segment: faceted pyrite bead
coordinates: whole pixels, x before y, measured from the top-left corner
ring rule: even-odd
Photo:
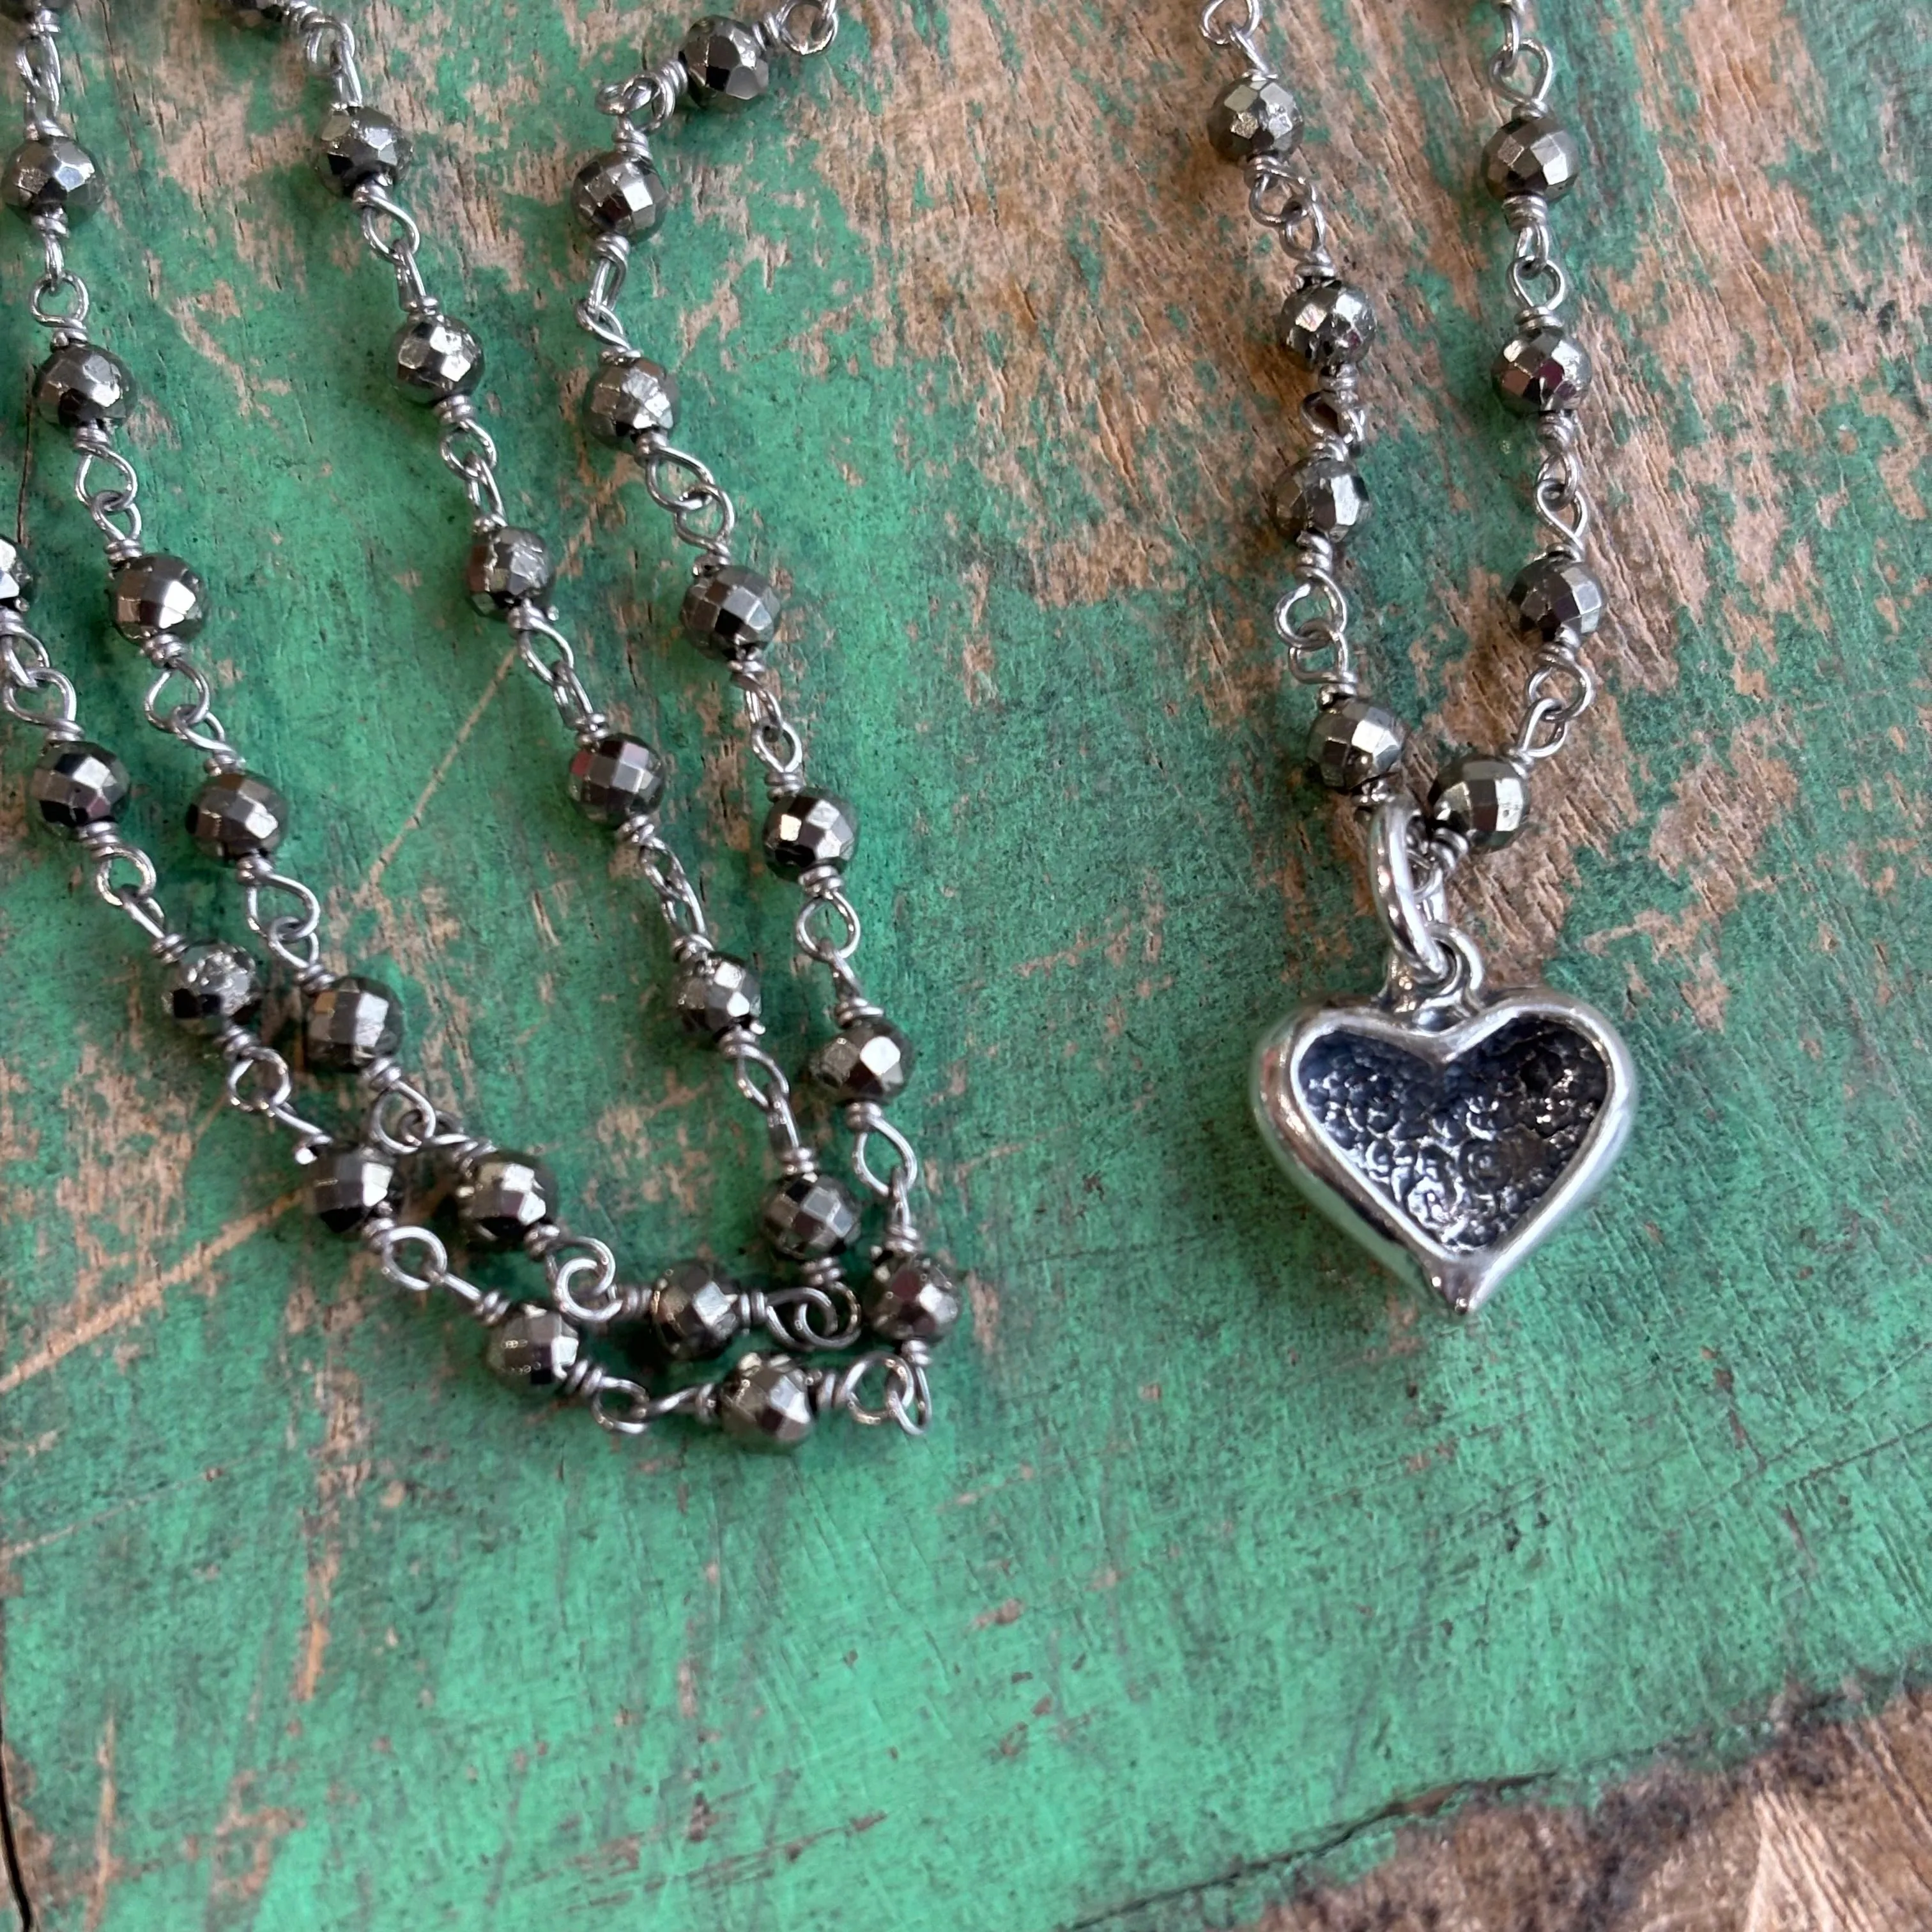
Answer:
[[[1558,327],[1546,326],[1510,339],[1492,366],[1492,377],[1501,400],[1513,412],[1524,416],[1540,415],[1573,406],[1588,389],[1593,371],[1590,358],[1580,344]]]
[[[1376,322],[1372,305],[1361,290],[1337,280],[1321,280],[1300,285],[1289,293],[1279,319],[1279,336],[1284,346],[1307,366],[1318,372],[1340,363],[1357,361],[1375,340]]]
[[[721,1354],[739,1331],[739,1284],[727,1274],[704,1262],[693,1260],[676,1264],[659,1276],[650,1291],[647,1306],[650,1333],[661,1351],[674,1360],[689,1361],[710,1359]]]
[[[726,1433],[751,1446],[776,1450],[792,1449],[809,1434],[814,1419],[810,1383],[805,1372],[784,1355],[747,1353],[735,1364],[718,1390],[717,1413]]]
[[[317,1159],[308,1184],[308,1202],[311,1212],[331,1231],[344,1235],[356,1233],[379,1214],[393,1215],[399,1208],[402,1190],[398,1166],[389,1156],[373,1148],[359,1145],[329,1150]]]
[[[472,1159],[462,1169],[453,1191],[453,1201],[464,1226],[472,1238],[492,1245],[515,1245],[530,1230],[555,1218],[558,1193],[554,1174],[545,1163],[527,1154],[496,1150]]]
[[[1494,850],[1508,844],[1523,827],[1528,816],[1528,784],[1522,771],[1505,758],[1471,754],[1453,761],[1438,773],[1430,793],[1430,814],[1436,822],[1463,836],[1474,848]]]
[[[1484,148],[1482,177],[1489,191],[1500,202],[1522,195],[1535,195],[1552,202],[1567,194],[1580,177],[1582,153],[1575,136],[1556,121],[1542,114],[1530,113],[1516,117],[1496,131]]]
[[[473,391],[482,380],[484,366],[484,352],[478,340],[465,326],[444,316],[422,317],[404,325],[393,339],[394,380],[398,388],[413,400],[430,405]]]
[[[12,540],[0,536],[0,609],[25,611],[29,602],[36,582],[23,548]]]
[[[958,1290],[947,1272],[928,1256],[887,1256],[883,1257],[869,1275],[862,1299],[866,1322],[873,1332],[889,1341],[938,1341],[955,1328],[962,1310]]]
[[[118,424],[127,420],[135,391],[131,373],[117,356],[91,344],[75,342],[56,349],[40,365],[34,376],[34,401],[43,419],[67,430],[100,424]]]
[[[568,789],[572,800],[592,822],[614,828],[652,811],[662,796],[665,786],[664,768],[661,758],[650,746],[623,734],[610,734],[599,738],[594,745],[579,748],[568,768]]]
[[[1270,510],[1278,527],[1292,539],[1312,531],[1340,543],[1363,526],[1370,514],[1371,502],[1360,473],[1350,464],[1324,458],[1312,458],[1290,466],[1278,477],[1270,493]]]
[[[402,171],[411,157],[412,143],[407,134],[386,115],[368,106],[334,106],[325,116],[318,130],[317,170],[323,179],[337,194],[347,198],[368,182],[390,180]]]
[[[883,1016],[859,1016],[819,1048],[811,1060],[814,1079],[842,1102],[886,1103],[904,1091],[916,1058],[910,1040]]]
[[[303,1031],[307,1060],[312,1070],[354,1072],[393,1054],[402,1037],[402,1016],[399,996],[384,983],[362,976],[345,976],[310,995]]]
[[[729,956],[714,953],[705,956],[683,969],[674,987],[674,1005],[685,1030],[693,1036],[714,1040],[734,1029],[748,1025],[758,1020],[761,1005],[758,976],[746,962]]]
[[[1355,792],[1394,770],[1400,762],[1405,741],[1404,728],[1390,711],[1362,697],[1352,695],[1322,706],[1312,722],[1306,746],[1306,763],[1323,786],[1340,792]]]
[[[486,1361],[491,1372],[509,1386],[534,1391],[556,1390],[568,1382],[582,1352],[579,1331],[560,1312],[536,1304],[524,1304],[491,1329],[486,1347]]]
[[[130,789],[129,773],[112,752],[89,740],[49,740],[28,781],[28,794],[44,824],[62,836],[76,837],[88,827],[118,820],[126,804]]]
[[[219,1033],[231,1024],[246,1024],[260,1010],[262,997],[262,975],[256,960],[242,948],[224,941],[205,941],[190,945],[170,968],[164,988],[164,999],[170,1018],[191,1031],[209,1036]]]
[[[769,646],[776,636],[782,604],[776,588],[762,574],[742,566],[728,565],[706,571],[693,580],[682,602],[681,618],[686,632],[707,655],[730,662],[748,656]]]
[[[619,235],[632,241],[647,236],[659,225],[669,199],[662,178],[650,161],[614,151],[594,156],[578,170],[572,183],[572,206],[580,223],[592,233]]]
[[[703,106],[738,106],[760,97],[770,86],[770,67],[755,32],[743,22],[724,16],[705,16],[692,25],[680,47],[680,57],[690,77],[692,98]]]
[[[858,834],[856,811],[848,802],[832,794],[813,790],[796,793],[772,803],[764,827],[763,844],[767,863],[778,876],[795,879],[808,871],[820,866],[844,866],[855,853]]]
[[[547,597],[554,580],[555,568],[548,547],[538,532],[515,526],[502,526],[479,533],[472,542],[465,565],[465,585],[473,606],[482,614],[504,617],[518,604],[533,601],[540,603]]]
[[[26,218],[58,212],[73,219],[93,210],[102,199],[103,188],[94,161],[88,152],[68,136],[35,135],[17,145],[0,167],[0,200]]]
[[[1558,552],[1533,559],[1519,574],[1508,592],[1508,602],[1520,631],[1526,635],[1552,642],[1566,628],[1585,638],[1597,632],[1604,612],[1603,590],[1593,574],[1583,563]]]
[[[788,1176],[780,1180],[767,1194],[761,1215],[764,1232],[775,1252],[788,1258],[801,1262],[826,1258],[844,1252],[858,1238],[861,1214],[853,1195],[840,1180],[823,1175],[805,1174]]]
[[[186,640],[200,632],[206,616],[206,585],[200,574],[181,558],[170,554],[156,553],[137,556],[115,566],[110,580],[110,617],[116,629],[131,640],[143,643],[162,636]]]
[[[284,836],[289,814],[287,802],[274,788],[259,777],[243,772],[226,771],[208,779],[189,804],[185,826],[198,847],[211,856],[230,862],[274,852]]]
[[[1294,94],[1277,80],[1250,76],[1224,88],[1210,111],[1208,131],[1214,151],[1225,159],[1238,163],[1264,156],[1286,154],[1298,145],[1302,135],[1302,116]]]
[[[594,440],[620,448],[634,449],[651,431],[668,431],[674,426],[678,393],[674,377],[660,365],[640,355],[601,360],[593,372],[581,403],[581,417],[586,432]]]

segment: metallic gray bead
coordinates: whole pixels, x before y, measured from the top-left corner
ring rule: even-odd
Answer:
[[[795,879],[807,871],[821,866],[842,867],[854,856],[859,836],[856,810],[847,800],[830,793],[807,790],[773,802],[764,826],[763,845],[768,866],[781,877]]]
[[[343,1234],[355,1234],[378,1215],[394,1215],[400,1206],[403,1187],[397,1164],[391,1156],[376,1149],[362,1145],[330,1150],[320,1156],[311,1170],[306,1193],[310,1210],[332,1232]]]
[[[44,10],[58,14],[74,4],[74,0],[0,0],[0,16],[18,21],[28,21],[35,12]]]
[[[679,975],[674,988],[674,1005],[685,1030],[693,1036],[714,1040],[728,1032],[755,1022],[760,1010],[760,992],[757,974],[746,962],[729,956],[713,953],[694,962]]]
[[[641,356],[601,361],[593,372],[581,403],[581,418],[586,434],[593,440],[612,447],[634,451],[651,432],[668,432],[674,426],[678,396],[675,380],[665,368]]]
[[[847,1103],[864,1102],[884,1104],[904,1092],[916,1060],[915,1049],[908,1037],[886,1018],[870,1016],[856,1018],[813,1055],[810,1067],[814,1078],[838,1100]]]
[[[484,354],[477,338],[463,325],[441,315],[413,320],[400,328],[393,340],[393,378],[398,389],[413,400],[430,405],[472,392],[481,381],[484,369]]]
[[[402,1039],[402,1015],[399,996],[384,983],[363,976],[345,976],[310,995],[303,1030],[307,1063],[313,1070],[354,1072],[393,1054]]]
[[[1376,320],[1372,303],[1361,290],[1336,280],[1304,284],[1291,292],[1281,311],[1278,332],[1283,346],[1310,368],[1319,372],[1340,363],[1358,361],[1376,338]]]
[[[132,405],[135,388],[131,373],[117,356],[91,344],[76,343],[56,348],[38,368],[34,382],[34,402],[44,420],[68,430],[99,424],[118,424],[126,420]]]
[[[626,734],[613,734],[600,737],[593,746],[579,748],[568,768],[568,790],[580,809],[594,822],[614,828],[652,811],[662,797],[666,785],[663,760],[651,746]]]
[[[860,1210],[854,1196],[842,1182],[824,1175],[804,1174],[784,1177],[766,1195],[762,1213],[763,1228],[773,1250],[784,1258],[800,1262],[829,1258],[844,1251],[857,1239],[860,1228]]]
[[[1581,562],[1557,552],[1533,559],[1519,574],[1508,592],[1508,602],[1519,628],[1523,634],[1550,643],[1567,628],[1586,638],[1598,631],[1604,611],[1604,594],[1593,574]]]
[[[1474,848],[1493,850],[1508,845],[1524,827],[1528,817],[1529,794],[1527,779],[1515,764],[1500,758],[1472,754],[1454,760],[1438,774],[1430,794],[1431,818],[1466,838]]]
[[[180,557],[160,552],[137,556],[114,566],[110,580],[110,618],[118,632],[133,641],[144,643],[164,636],[186,640],[202,630],[207,614],[206,584],[200,574]]]
[[[475,609],[485,615],[504,617],[517,604],[526,602],[543,603],[554,582],[555,567],[544,539],[536,531],[516,526],[502,526],[479,533],[472,542],[465,563],[465,586]]]
[[[554,1173],[544,1162],[524,1153],[494,1150],[466,1163],[452,1191],[453,1204],[471,1238],[488,1245],[513,1246],[520,1243],[530,1230],[557,1218],[558,1191]]]
[[[238,946],[218,940],[193,944],[170,965],[164,987],[164,1000],[170,1018],[190,1031],[212,1037],[232,1024],[247,1024],[260,1009],[263,990],[261,970],[255,958]]]
[[[1239,164],[1252,158],[1288,153],[1300,143],[1303,128],[1302,114],[1294,94],[1277,80],[1246,76],[1230,85],[1217,98],[1210,112],[1207,130],[1211,145],[1222,158]]]
[[[535,1304],[524,1304],[491,1329],[486,1347],[486,1361],[490,1372],[510,1387],[534,1391],[554,1391],[568,1382],[583,1352],[580,1334],[564,1316],[553,1310]]]
[[[1489,192],[1499,201],[1533,194],[1552,202],[1567,194],[1580,177],[1583,156],[1576,136],[1555,120],[1542,114],[1530,113],[1517,116],[1496,130],[1484,148],[1482,177]]]
[[[709,1263],[691,1259],[668,1268],[652,1286],[647,1304],[650,1334],[662,1354],[676,1361],[711,1360],[722,1352],[740,1330],[739,1298],[742,1291],[733,1277]]]
[[[205,783],[189,804],[185,826],[198,847],[208,856],[232,862],[250,856],[271,854],[280,844],[286,829],[290,808],[283,796],[263,779],[250,773],[231,771],[218,773]]]
[[[1365,698],[1354,695],[1322,706],[1312,720],[1306,744],[1306,762],[1322,784],[1337,792],[1355,792],[1394,770],[1401,760],[1405,741],[1404,728],[1392,712]]]
[[[26,218],[58,212],[75,219],[99,206],[104,190],[95,162],[86,149],[68,136],[34,135],[17,145],[0,166],[0,200]]]
[[[784,1355],[748,1353],[739,1359],[718,1390],[718,1417],[728,1436],[751,1446],[774,1450],[790,1450],[808,1436],[815,1419],[810,1382],[806,1372]]]
[[[335,106],[324,116],[318,130],[317,170],[336,194],[348,198],[367,183],[392,180],[407,165],[412,152],[412,140],[398,124],[380,111],[367,106]]]
[[[891,1342],[940,1340],[956,1326],[962,1311],[962,1296],[949,1274],[928,1256],[886,1256],[870,1274],[862,1299],[866,1322],[874,1333]]]
[[[1590,358],[1580,344],[1560,328],[1550,326],[1510,339],[1492,366],[1492,378],[1501,400],[1515,414],[1533,416],[1574,406],[1588,388],[1593,374]]]
[[[1369,519],[1372,505],[1360,475],[1350,464],[1316,457],[1290,466],[1278,477],[1271,490],[1269,507],[1276,524],[1292,539],[1312,531],[1340,543],[1360,529]]]
[[[766,93],[770,86],[770,66],[755,31],[743,22],[724,16],[705,16],[689,27],[678,55],[690,77],[692,98],[700,106],[740,106]]]
[[[776,637],[782,603],[774,586],[764,574],[742,566],[730,565],[708,570],[694,579],[682,601],[680,615],[686,632],[706,654],[728,662],[748,656],[768,646]]]
[[[74,838],[88,826],[117,820],[125,806],[130,788],[128,770],[112,752],[92,741],[54,740],[48,741],[28,782],[27,792],[44,824],[58,835]]]
[[[659,225],[668,202],[668,193],[662,176],[648,160],[614,151],[593,156],[577,172],[572,189],[572,207],[581,226],[592,233],[617,235],[634,241],[649,235]]]
[[[35,584],[35,578],[23,548],[10,538],[0,536],[0,608],[22,612],[28,608]]]

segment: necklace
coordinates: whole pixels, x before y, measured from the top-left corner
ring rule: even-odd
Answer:
[[[238,880],[246,925],[298,997],[303,1071],[352,1078],[364,1100],[360,1118],[325,1126],[296,1108],[296,1067],[256,1029],[266,975],[254,954],[223,939],[188,942],[166,916],[156,861],[120,829],[130,780],[119,758],[81,733],[76,688],[26,622],[32,583],[17,547],[0,543],[0,658],[7,711],[45,736],[28,790],[43,824],[82,844],[100,897],[133,920],[166,968],[167,1010],[220,1054],[228,1104],[290,1134],[316,1217],[362,1244],[390,1282],[412,1294],[448,1293],[490,1330],[485,1356],[501,1380],[581,1404],[604,1428],[627,1436],[680,1414],[760,1447],[793,1447],[828,1414],[920,1435],[931,1420],[930,1349],[957,1322],[961,1296],[914,1222],[917,1154],[884,1110],[912,1071],[912,1044],[867,997],[854,964],[861,927],[844,882],[858,834],[852,806],[807,780],[804,740],[787,716],[767,658],[781,608],[772,581],[733,559],[734,504],[701,462],[668,442],[678,402],[671,374],[632,349],[614,310],[631,242],[656,226],[666,200],[646,139],[685,101],[734,105],[766,90],[772,52],[819,53],[837,33],[836,0],[790,0],[758,23],[701,20],[674,57],[607,94],[619,141],[578,173],[572,206],[594,238],[592,286],[578,313],[604,349],[584,400],[586,427],[638,457],[648,490],[699,556],[680,616],[686,633],[730,667],[771,798],[762,838],[766,863],[801,887],[796,942],[832,980],[834,1032],[811,1060],[812,1081],[841,1111],[857,1186],[884,1209],[869,1274],[854,1288],[841,1268],[864,1227],[858,1194],[826,1172],[800,1126],[786,1075],[763,1044],[757,974],[718,946],[703,902],[661,826],[664,760],[596,706],[550,599],[556,572],[543,536],[506,520],[494,442],[472,399],[484,368],[481,342],[430,293],[419,261],[422,233],[397,190],[412,145],[398,124],[365,103],[352,28],[306,0],[229,0],[224,10],[245,24],[286,24],[331,96],[318,130],[318,167],[393,274],[404,320],[391,346],[396,385],[437,418],[441,458],[460,482],[474,515],[464,583],[478,612],[504,620],[570,734],[569,796],[632,853],[670,931],[675,1009],[686,1030],[722,1056],[734,1086],[762,1116],[777,1173],[760,1214],[765,1240],[796,1281],[752,1290],[706,1261],[678,1262],[641,1287],[625,1285],[610,1246],[569,1226],[548,1165],[469,1129],[400,1066],[400,1002],[388,986],[323,963],[320,896],[276,854],[292,818],[286,797],[250,768],[212,709],[212,685],[187,649],[208,618],[206,584],[185,560],[144,544],[138,471],[116,440],[135,393],[132,371],[88,334],[89,291],[66,259],[71,222],[100,201],[98,170],[63,118],[58,8],[3,0],[22,28],[15,62],[25,92],[26,136],[0,170],[0,195],[36,232],[46,258],[30,309],[51,339],[32,392],[41,418],[69,434],[79,458],[74,490],[106,544],[112,622],[156,673],[144,700],[148,721],[206,766],[186,818],[194,843]],[[443,1238],[405,1208],[424,1192],[446,1195],[466,1246],[526,1257],[543,1271],[541,1300],[480,1287],[459,1270]],[[712,1360],[754,1332],[768,1337],[710,1378],[651,1389],[671,1365]],[[605,1335],[630,1358],[626,1375],[604,1366],[590,1345]]]
[[[1364,696],[1348,634],[1348,604],[1336,575],[1344,542],[1366,521],[1370,502],[1358,466],[1367,428],[1358,367],[1376,330],[1370,298],[1339,276],[1319,191],[1304,158],[1300,107],[1259,47],[1260,0],[1209,0],[1200,25],[1210,44],[1236,50],[1247,70],[1216,98],[1208,128],[1216,152],[1243,167],[1252,218],[1276,236],[1296,272],[1279,324],[1282,343],[1315,376],[1301,409],[1315,446],[1276,484],[1271,512],[1294,547],[1295,576],[1272,614],[1293,676],[1318,692],[1307,763],[1323,785],[1353,799],[1367,825],[1369,886],[1390,950],[1378,994],[1304,1007],[1264,1037],[1256,1056],[1252,1099],[1262,1131],[1292,1178],[1316,1205],[1388,1267],[1438,1292],[1458,1312],[1472,1310],[1602,1182],[1628,1135],[1636,1078],[1628,1051],[1600,1012],[1546,987],[1488,989],[1477,944],[1448,917],[1448,889],[1464,860],[1508,844],[1528,822],[1532,772],[1561,751],[1596,689],[1582,650],[1602,619],[1604,598],[1585,560],[1592,514],[1580,462],[1577,406],[1592,379],[1590,358],[1562,323],[1569,284],[1553,248],[1550,211],[1580,172],[1580,143],[1546,110],[1554,66],[1548,46],[1529,34],[1525,0],[1498,0],[1504,34],[1486,74],[1504,122],[1483,149],[1483,178],[1516,238],[1508,279],[1519,311],[1492,373],[1502,403],[1534,423],[1540,454],[1533,492],[1544,547],[1515,578],[1507,599],[1516,630],[1536,650],[1516,732],[1501,751],[1457,757],[1439,770],[1423,806],[1401,774],[1407,733],[1392,712]]]

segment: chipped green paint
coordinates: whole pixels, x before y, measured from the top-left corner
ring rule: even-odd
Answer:
[[[1256,488],[1291,440],[1292,391],[1265,339],[1277,280],[1194,131],[1210,81],[1190,16],[1014,6],[860,8],[834,53],[728,122],[696,120],[665,144],[684,202],[651,247],[634,314],[678,368],[698,444],[742,491],[754,544],[795,577],[789,677],[824,770],[868,814],[859,874],[880,992],[926,1045],[910,1118],[935,1166],[934,1219],[978,1274],[971,1328],[944,1363],[940,1426],[921,1448],[829,1431],[795,1462],[670,1432],[640,1448],[506,1402],[464,1324],[385,1293],[295,1209],[280,1156],[216,1104],[207,1066],[154,1017],[146,964],[101,917],[69,856],[28,841],[10,742],[0,853],[8,1017],[0,1035],[8,1786],[38,1924],[87,1930],[658,1924],[804,1932],[1241,1923],[1319,1858],[1359,1861],[1418,1795],[1503,1784],[1587,1789],[1665,1740],[1742,1749],[1790,1685],[1887,1682],[1916,1668],[1931,1624],[1924,1444],[1928,902],[1924,38],[1878,0],[1546,0],[1598,165],[1563,226],[1605,370],[1597,412],[1613,588],[1625,613],[1546,830],[1505,856],[1474,909],[1504,967],[1551,976],[1616,1013],[1638,1055],[1645,1110],[1618,1182],[1488,1313],[1462,1328],[1369,1276],[1290,1200],[1246,1118],[1250,1042],[1295,999],[1375,970],[1374,937],[1328,810],[1292,771],[1305,700],[1282,688],[1258,617],[1280,574]],[[587,1218],[640,1258],[746,1226],[756,1147],[666,1024],[661,944],[634,887],[571,814],[539,696],[453,582],[462,540],[424,424],[388,394],[380,345],[391,326],[381,279],[304,167],[306,98],[287,48],[205,25],[182,3],[77,21],[85,136],[106,158],[112,199],[77,245],[105,334],[143,373],[150,529],[206,568],[224,716],[298,806],[291,850],[331,908],[343,956],[393,969],[423,1063],[482,1121],[547,1149]],[[368,57],[378,94],[424,130],[418,203],[484,333],[514,505],[568,536],[565,598],[599,686],[666,746],[681,832],[775,980],[776,1037],[795,1053],[812,1009],[784,972],[785,901],[734,846],[736,754],[707,751],[723,700],[665,622],[678,582],[658,518],[557,412],[582,364],[556,206],[593,86],[679,24],[662,11],[376,10]],[[1486,735],[1518,674],[1491,614],[1522,550],[1523,441],[1485,391],[1497,326],[1491,214],[1466,188],[1474,54],[1487,9],[1353,0],[1298,10],[1309,100],[1352,258],[1383,296],[1378,519],[1360,547],[1386,682],[1442,739]],[[123,749],[197,929],[227,917],[175,830],[183,773],[139,723],[133,667],[100,632],[97,556],[63,501],[57,453],[5,434],[46,579],[95,728]],[[0,267],[16,369],[28,269],[15,236]]]

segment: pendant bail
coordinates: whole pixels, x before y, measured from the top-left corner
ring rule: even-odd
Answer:
[[[1444,943],[1448,929],[1445,888],[1439,875],[1425,889],[1417,888],[1411,846],[1419,813],[1414,796],[1405,790],[1378,803],[1371,816],[1368,841],[1370,884],[1379,919],[1401,962],[1427,981],[1442,981],[1450,975],[1453,964]]]
[[[1442,1024],[1448,1016],[1470,1007],[1486,978],[1483,957],[1472,937],[1449,921],[1447,908],[1448,870],[1436,866],[1423,885],[1416,882],[1413,849],[1420,812],[1412,794],[1403,792],[1377,805],[1370,818],[1368,856],[1370,883],[1378,917],[1391,943],[1384,995],[1394,1009],[1412,1016],[1419,1024]]]

